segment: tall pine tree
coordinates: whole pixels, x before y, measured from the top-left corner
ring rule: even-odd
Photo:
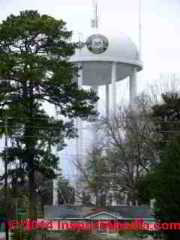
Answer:
[[[93,91],[86,91],[78,88],[77,82],[73,81],[77,75],[77,67],[69,62],[69,58],[73,55],[76,45],[71,42],[72,32],[66,30],[65,23],[61,20],[57,20],[52,17],[45,15],[41,15],[36,11],[22,11],[19,16],[10,15],[0,26],[0,77],[2,80],[0,82],[0,115],[2,134],[4,133],[4,127],[5,121],[7,121],[8,131],[8,135],[11,141],[11,146],[5,151],[1,153],[2,157],[10,163],[14,164],[14,171],[19,170],[20,177],[22,184],[28,176],[29,196],[29,218],[36,219],[36,194],[35,171],[41,171],[45,176],[54,177],[54,171],[57,167],[58,159],[52,152],[52,147],[59,143],[63,146],[65,137],[74,137],[76,134],[73,120],[78,117],[86,118],[90,115],[95,115],[94,105],[97,101],[97,97]],[[48,107],[44,108],[46,102],[49,107],[56,107],[62,117],[60,121],[50,116]]]

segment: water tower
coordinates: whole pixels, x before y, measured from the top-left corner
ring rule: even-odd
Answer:
[[[106,117],[109,118],[110,112],[110,100],[111,102],[111,114],[114,115],[116,114],[117,102],[117,82],[127,78],[129,78],[129,91],[121,94],[129,95],[129,102],[132,107],[137,93],[137,81],[136,77],[137,73],[142,70],[142,64],[139,53],[135,45],[127,35],[117,31],[116,35],[114,37],[110,32],[107,34],[103,32],[99,31],[98,24],[98,11],[97,4],[95,1],[94,6],[94,18],[92,21],[92,25],[93,29],[91,35],[87,37],[85,42],[79,42],[79,49],[77,49],[75,53],[70,60],[73,63],[79,66],[79,75],[77,81],[80,88],[83,86],[89,86],[95,90],[98,95],[98,87],[105,85],[105,101]],[[83,135],[83,122],[80,120],[77,121],[77,126],[79,134],[76,145],[77,159],[79,158],[83,165],[85,157],[79,157],[82,155],[84,142]],[[97,135],[95,130],[93,143],[95,144],[97,140]],[[141,31],[139,28],[139,40],[141,40]],[[111,92],[110,89],[110,84],[111,86]],[[141,23],[140,26],[141,29]]]
[[[79,87],[83,86],[91,86],[94,90],[98,92],[98,87],[105,84],[106,112],[107,118],[109,115],[109,102],[111,97],[112,102],[112,108],[114,115],[116,112],[116,88],[116,83],[128,77],[129,77],[129,94],[130,104],[133,104],[137,93],[137,86],[136,73],[142,70],[142,63],[137,49],[135,45],[128,36],[122,33],[117,32],[116,36],[112,36],[111,33],[107,34],[102,33],[98,29],[98,25],[97,2],[95,5],[95,15],[92,23],[94,28],[93,34],[87,37],[86,43],[80,43],[80,49],[76,51],[75,55],[71,58],[71,62],[76,63],[80,67],[79,74],[78,83]],[[110,97],[109,85],[112,84],[112,93]]]
[[[135,45],[128,36],[124,34],[117,31],[117,33],[114,37],[111,33],[106,33],[99,31],[98,22],[97,4],[96,2],[94,10],[95,15],[92,24],[93,29],[91,35],[87,37],[85,42],[79,42],[79,49],[76,50],[75,54],[71,57],[70,61],[75,64],[79,66],[79,76],[77,80],[79,87],[85,86],[89,86],[93,88],[98,94],[98,87],[105,85],[105,97],[106,101],[105,105],[106,113],[106,117],[108,118],[110,114],[110,99],[112,102],[112,114],[116,114],[117,103],[116,84],[117,82],[129,77],[129,93],[130,104],[133,105],[137,92],[137,81],[136,76],[137,72],[142,71],[142,64],[139,53]],[[77,125],[79,138],[77,138],[76,143],[76,154],[83,163],[83,159],[82,155],[83,149],[83,122],[77,119]],[[53,200],[54,206],[57,202],[57,198],[56,187],[54,187],[54,195]],[[112,91],[110,91],[110,84],[112,87]],[[121,94],[127,94],[126,92]]]
[[[103,32],[99,31],[98,24],[98,12],[97,3],[95,3],[94,8],[94,18],[92,21],[92,25],[93,29],[91,35],[87,37],[85,42],[79,42],[79,48],[71,58],[71,62],[79,66],[79,76],[77,80],[80,88],[83,86],[89,86],[93,88],[98,94],[98,87],[104,85],[105,87],[105,101],[106,117],[109,118],[110,110],[110,100],[112,109],[111,114],[116,114],[117,102],[117,88],[116,83],[125,79],[128,77],[129,79],[129,89],[124,95],[129,95],[129,103],[133,106],[135,98],[137,94],[137,81],[136,77],[137,73],[142,70],[142,64],[139,53],[135,45],[127,35],[117,31],[116,35],[114,36],[110,33],[107,34]],[[77,140],[77,153],[78,157],[83,151],[83,124],[79,119],[77,123],[77,127],[79,130],[79,137]],[[141,31],[139,31],[139,40],[141,40]],[[94,136],[94,142],[97,138],[96,132]],[[110,84],[111,86],[111,92],[110,89]]]

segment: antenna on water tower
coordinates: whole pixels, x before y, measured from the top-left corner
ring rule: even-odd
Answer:
[[[97,0],[93,0],[92,3],[93,3],[94,13],[94,17],[91,21],[91,27],[97,29],[98,29],[99,25],[99,21],[98,10],[98,4]]]
[[[139,1],[138,5],[139,3],[139,11],[138,9],[139,13],[139,15],[138,13],[139,17],[139,55],[141,60],[142,50],[142,0],[137,0]]]

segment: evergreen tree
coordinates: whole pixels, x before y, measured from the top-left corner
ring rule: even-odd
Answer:
[[[147,196],[156,200],[155,209],[155,215],[158,222],[165,223],[178,223],[180,220],[180,196],[178,190],[180,186],[180,119],[180,98],[178,93],[167,93],[162,95],[163,102],[154,106],[153,109],[153,118],[156,125],[156,128],[160,135],[160,139],[159,144],[156,145],[159,150],[159,162],[144,179],[141,183],[142,196],[147,200]],[[179,230],[163,230],[165,239],[170,240],[179,240],[180,236]]]
[[[86,91],[79,89],[76,81],[77,73],[78,68],[68,61],[74,52],[76,45],[71,42],[72,32],[66,30],[65,23],[61,20],[57,20],[52,17],[45,15],[41,15],[36,11],[22,11],[19,16],[10,15],[0,26],[0,76],[1,80],[0,85],[1,90],[0,97],[0,115],[2,134],[5,133],[4,124],[7,120],[7,132],[11,142],[11,146],[1,153],[3,159],[15,166],[13,171],[20,174],[19,178],[22,183],[26,177],[28,177],[29,189],[29,218],[36,218],[36,195],[35,170],[41,172],[47,177],[55,177],[54,170],[57,166],[59,158],[52,153],[52,147],[60,143],[63,148],[65,137],[75,137],[76,133],[73,120],[78,117],[87,118],[90,114],[95,115],[94,104],[98,99],[93,91]],[[62,117],[58,120],[50,116],[48,109],[55,106]]]
[[[156,199],[155,210],[155,216],[158,222],[163,223],[180,223],[180,195],[178,190],[180,186],[180,147],[178,143],[174,142],[168,145],[161,155],[161,161],[159,165],[155,168],[147,178],[149,179],[149,185],[145,187],[147,187],[150,189],[152,198]],[[178,240],[180,237],[180,233],[177,228],[177,232],[174,228],[173,230],[163,230],[166,240]]]
[[[65,205],[68,204],[74,204],[75,200],[75,190],[71,185],[69,181],[62,176],[59,176],[58,179],[58,203],[61,204]]]

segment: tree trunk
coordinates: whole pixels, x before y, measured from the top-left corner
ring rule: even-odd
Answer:
[[[36,193],[35,188],[36,190],[35,177],[34,154],[36,143],[36,141],[34,131],[35,131],[34,126],[34,102],[33,89],[33,85],[32,81],[29,81],[29,87],[28,85],[28,81],[24,84],[23,91],[23,95],[26,100],[27,98],[27,110],[25,109],[26,114],[27,112],[27,117],[28,121],[26,124],[25,128],[25,132],[24,137],[25,135],[26,154],[25,156],[27,164],[28,172],[28,179],[29,199],[29,206],[28,217],[33,220],[37,220],[36,198]]]
[[[34,164],[29,164],[33,167],[30,168],[29,177],[29,218],[32,219],[36,220],[37,218],[36,200],[35,184],[34,177],[34,167],[32,165]]]

